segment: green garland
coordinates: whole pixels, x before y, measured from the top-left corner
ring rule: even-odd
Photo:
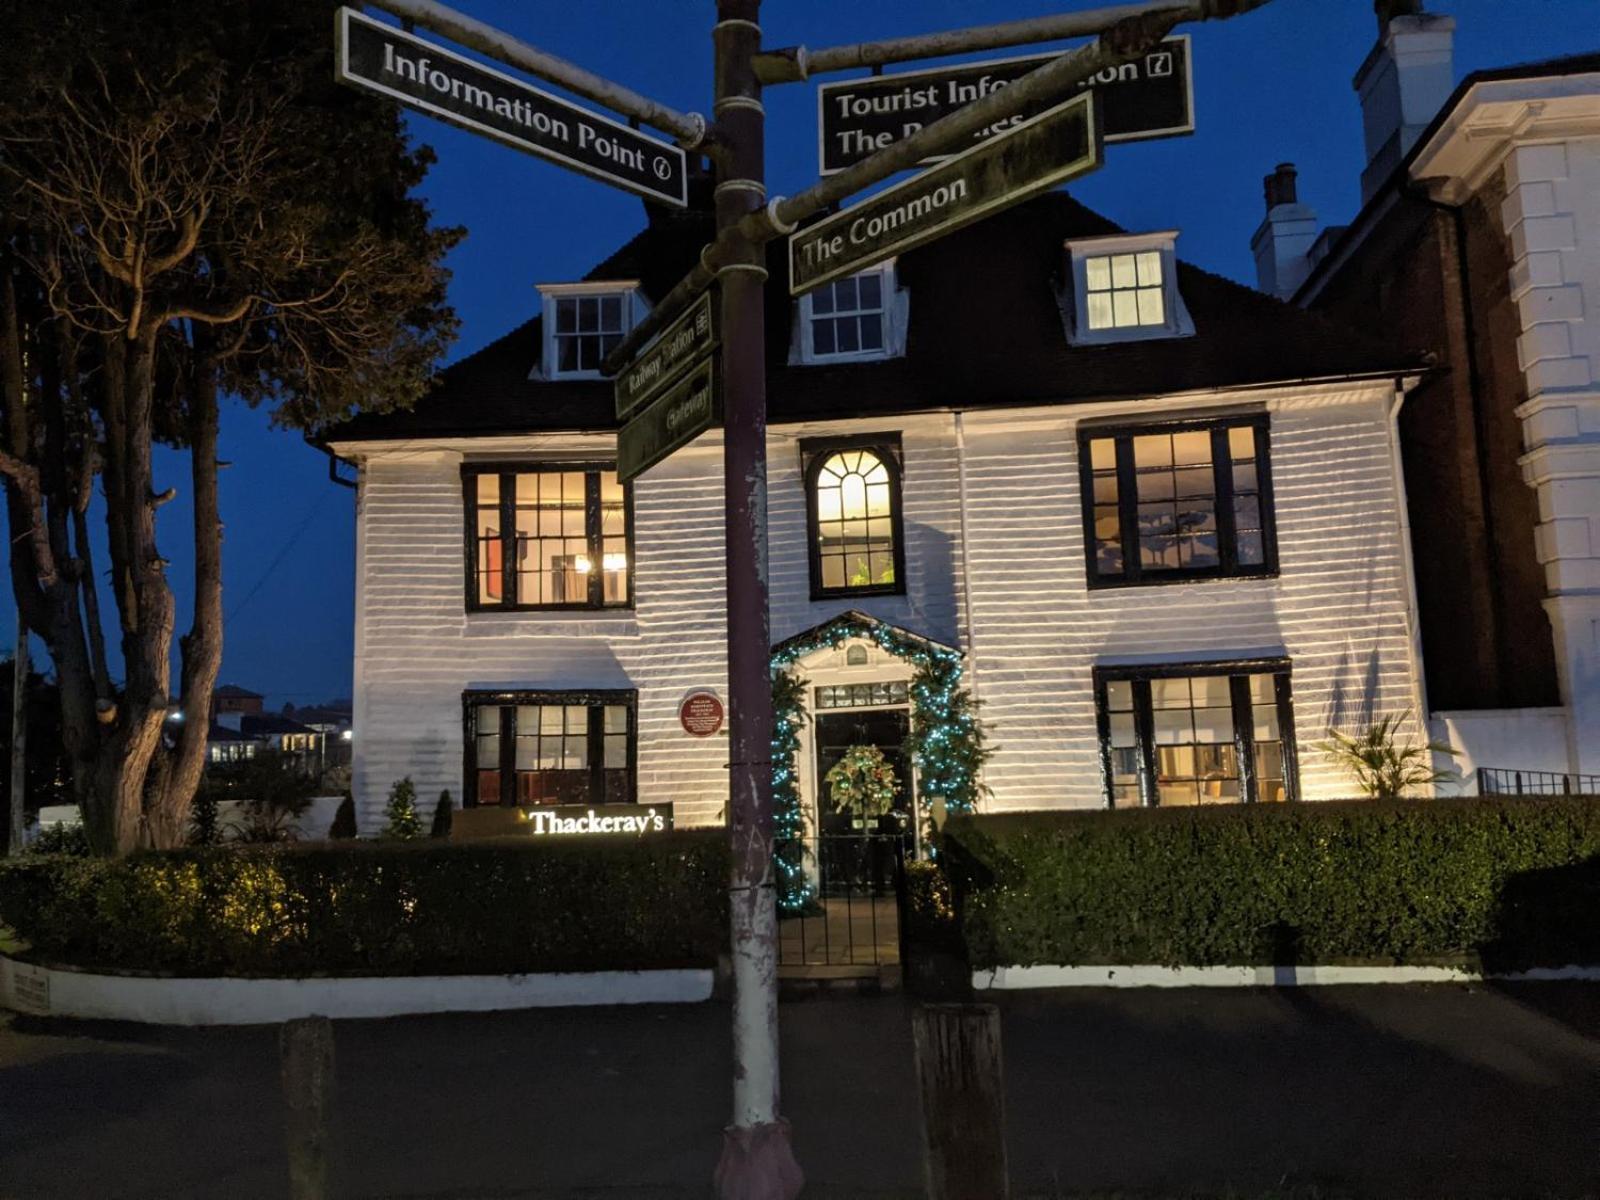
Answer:
[[[911,727],[907,748],[918,771],[920,811],[928,818],[941,802],[946,815],[973,812],[984,790],[980,780],[981,767],[990,754],[970,691],[962,686],[962,655],[861,614],[847,612],[800,638],[785,642],[772,654],[774,716],[773,777],[777,880],[780,907],[787,912],[801,911],[816,900],[804,869],[806,820],[796,765],[800,728],[806,719],[805,686],[792,669],[798,660],[821,649],[835,649],[850,639],[866,638],[915,668],[910,685]]]

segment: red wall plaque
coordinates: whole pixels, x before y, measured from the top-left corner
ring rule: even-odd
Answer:
[[[685,698],[680,706],[679,719],[685,731],[692,735],[700,737],[712,736],[720,731],[724,717],[723,705],[716,695],[708,692],[696,692]]]

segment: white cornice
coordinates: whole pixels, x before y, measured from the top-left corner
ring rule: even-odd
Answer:
[[[1408,168],[1412,180],[1432,180],[1448,201],[1474,193],[1518,143],[1600,135],[1600,72],[1487,81],[1473,85],[1424,144],[1419,145]]]

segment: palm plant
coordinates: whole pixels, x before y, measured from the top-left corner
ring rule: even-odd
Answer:
[[[1382,717],[1357,735],[1330,728],[1327,740],[1316,743],[1316,748],[1330,761],[1354,777],[1360,791],[1371,799],[1390,799],[1400,797],[1409,789],[1457,779],[1456,772],[1434,766],[1434,754],[1454,757],[1457,753],[1448,743],[1400,741],[1400,729],[1412,714],[1408,711]]]

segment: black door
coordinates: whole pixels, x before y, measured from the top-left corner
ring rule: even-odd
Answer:
[[[821,879],[824,895],[845,888],[892,889],[893,847],[886,835],[907,833],[911,827],[913,808],[910,759],[905,746],[909,731],[909,711],[885,708],[818,713],[815,720],[817,755],[817,802]],[[866,744],[879,749],[895,773],[896,795],[893,814],[880,820],[864,820],[836,809],[827,791],[826,776],[850,748]]]

